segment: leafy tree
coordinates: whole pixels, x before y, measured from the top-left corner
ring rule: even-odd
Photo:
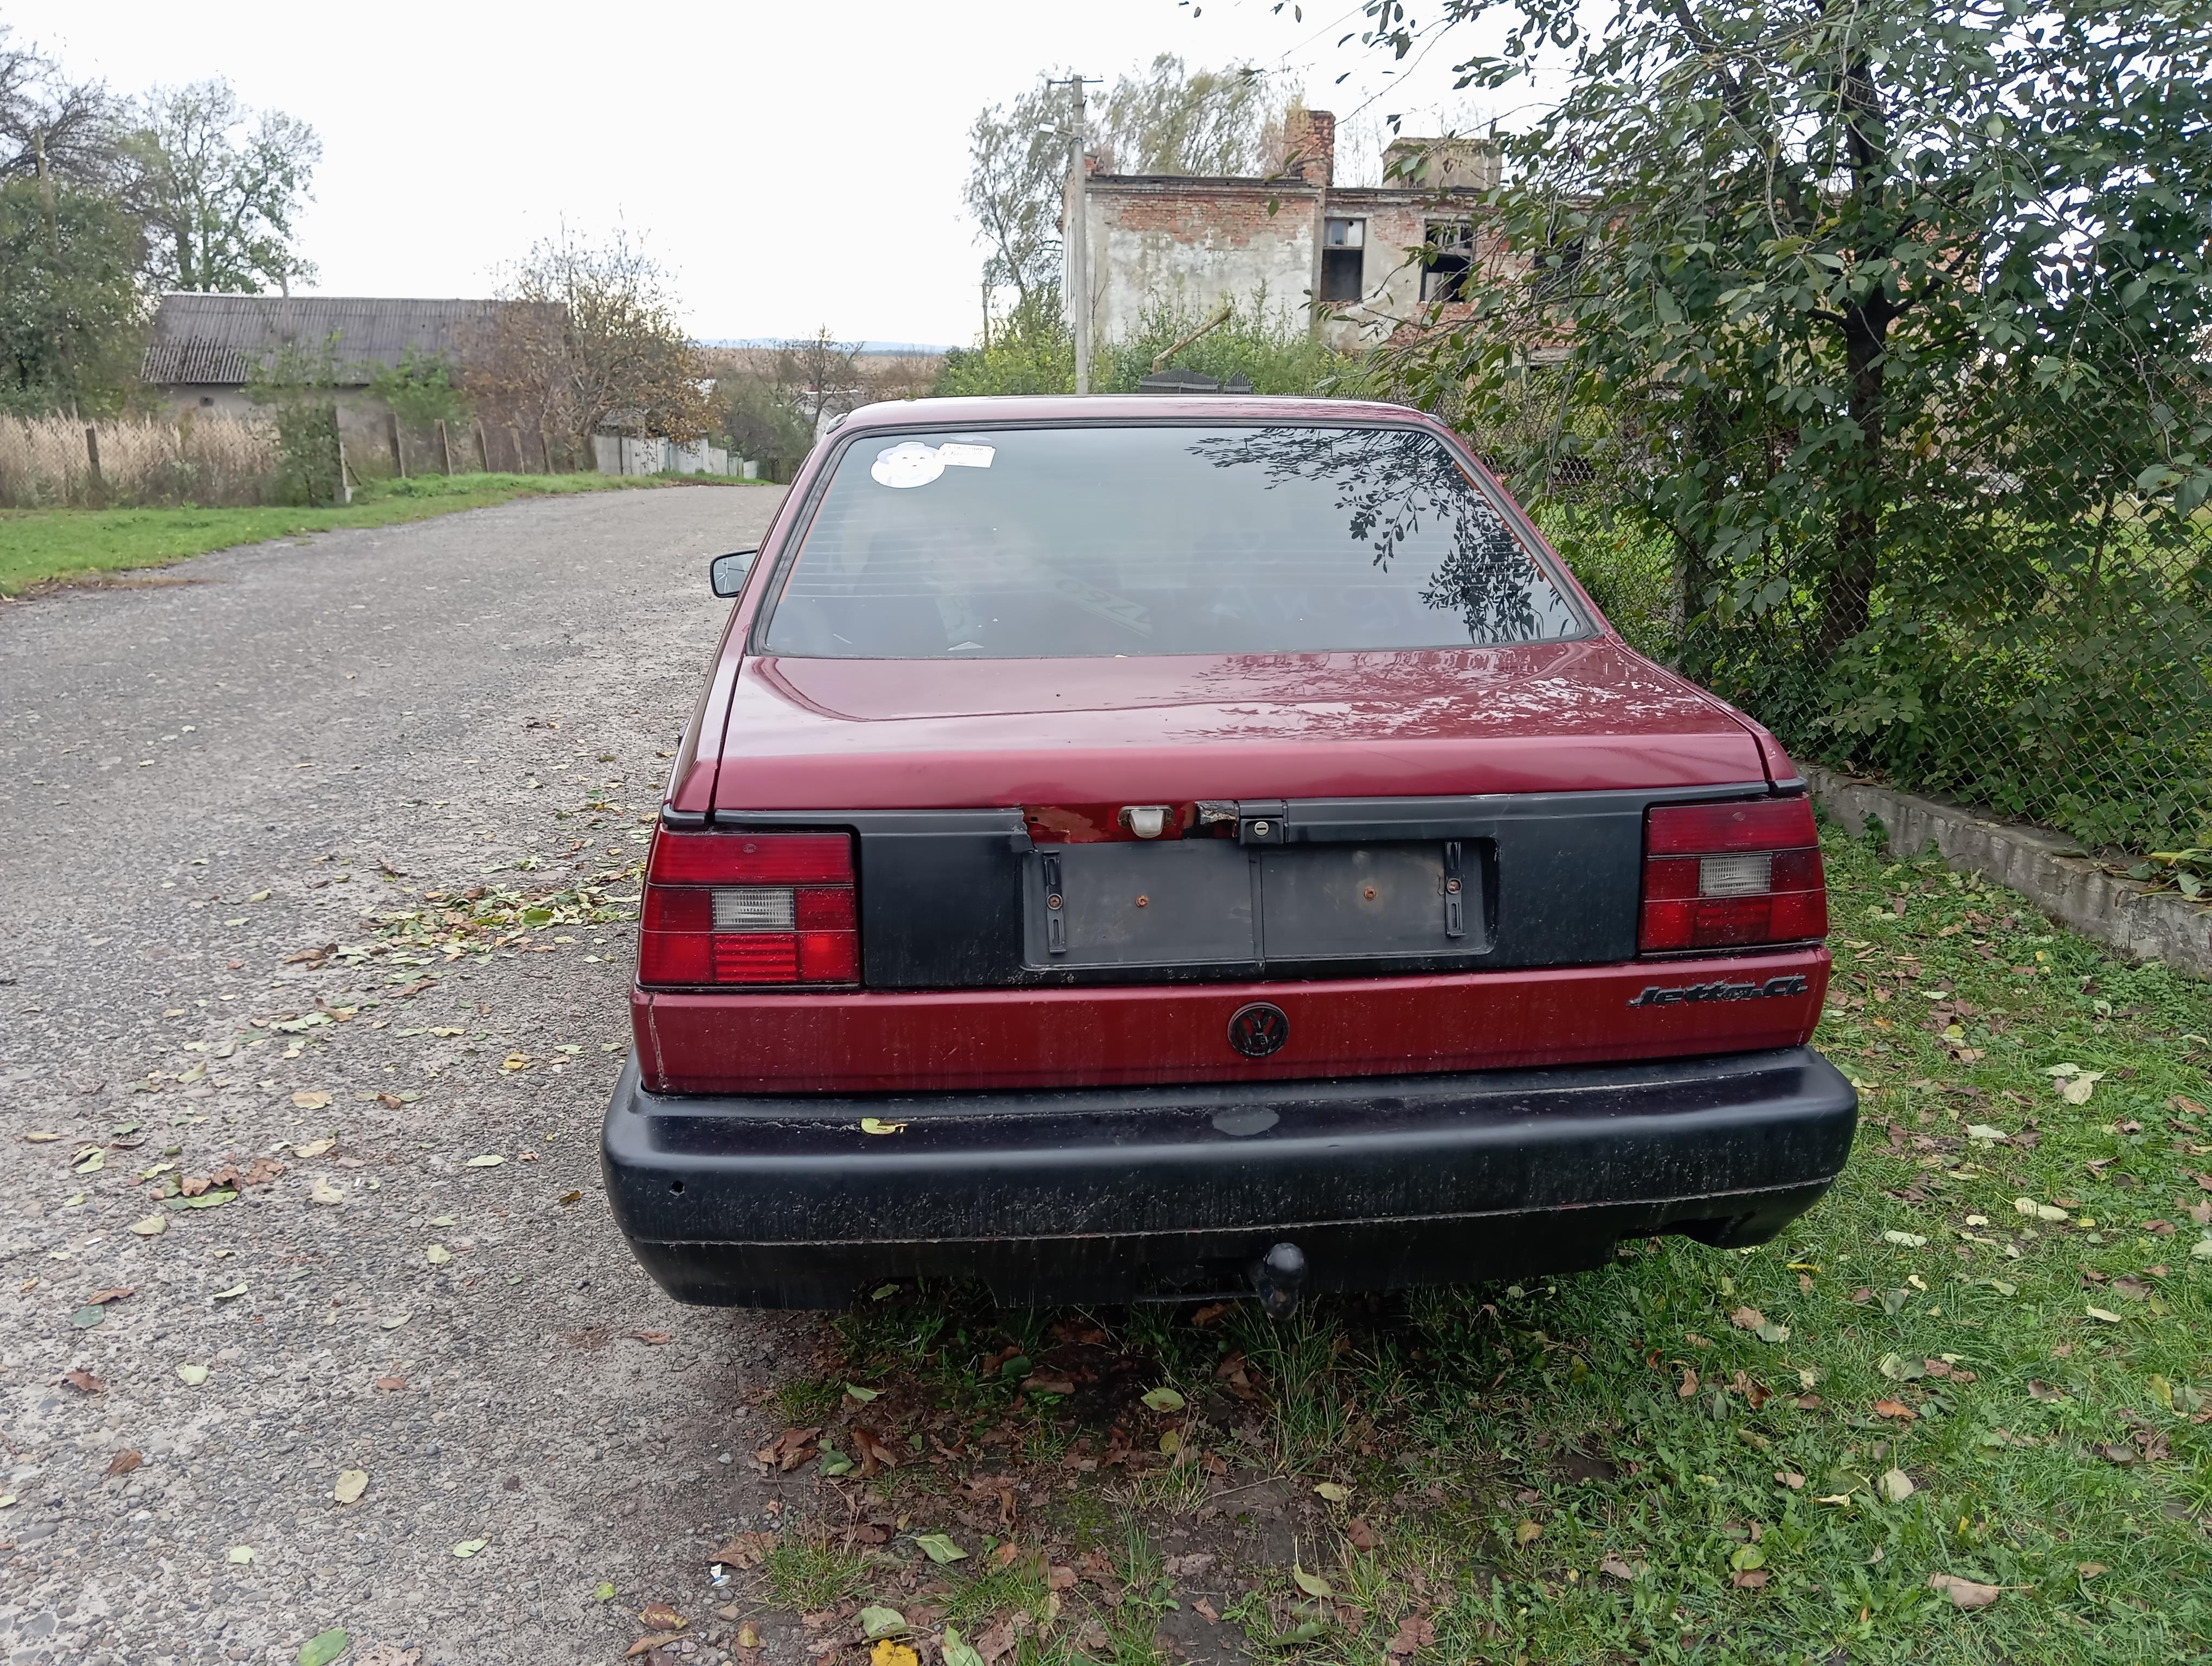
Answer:
[[[69,82],[55,63],[33,46],[15,45],[9,26],[0,22],[0,179],[33,178],[98,189],[112,188],[119,177],[119,106],[100,83]]]
[[[1122,76],[1106,100],[1099,149],[1102,166],[1108,171],[1128,173],[1195,175],[1251,175],[1267,171],[1270,119],[1270,78],[1252,66],[1231,65],[1218,70],[1188,70],[1181,57],[1163,52],[1140,74]]]
[[[443,352],[427,352],[410,345],[397,366],[379,366],[369,374],[368,390],[386,403],[402,423],[416,428],[426,428],[441,420],[454,424],[470,415],[470,404],[466,393],[454,380],[455,366]]]
[[[1420,401],[1452,412],[1530,494],[1594,493],[1611,514],[1660,534],[1673,554],[1686,663],[1803,743],[2104,836],[2209,815],[2203,557],[2191,514],[2212,484],[2200,344],[2212,312],[2205,226],[2212,203],[2212,9],[2201,0],[2024,5],[2008,0],[1620,0],[1602,33],[1586,33],[1575,0],[1443,0],[1434,27],[1501,20],[1503,46],[1462,64],[1462,82],[1496,90],[1547,72],[1565,90],[1528,131],[1504,139],[1509,171],[1463,309],[1438,308],[1382,368]],[[1371,39],[1402,54],[1425,27],[1393,0],[1375,0]]]
[[[110,199],[79,187],[18,177],[0,182],[0,408],[25,415],[60,409],[78,415],[103,415],[118,406],[137,369],[145,307],[136,278],[142,250],[139,224]]]
[[[603,429],[664,436],[685,444],[705,434],[710,414],[703,367],[678,320],[677,304],[667,274],[637,240],[623,231],[597,245],[566,229],[537,244],[508,276],[502,306],[465,350],[465,386],[511,422],[520,420],[545,434],[574,435],[582,459],[592,456],[592,436]]]
[[[277,434],[277,462],[271,496],[279,503],[303,506],[327,505],[337,502],[345,491],[337,403],[337,367],[335,337],[313,347],[288,344],[249,372],[247,398],[269,411]]]
[[[1142,75],[1124,75],[1089,119],[1085,144],[1105,171],[1185,174],[1258,173],[1279,159],[1280,128],[1269,106],[1270,84],[1266,74],[1245,65],[1191,72],[1179,57],[1162,53]],[[963,198],[988,248],[982,276],[987,285],[1015,289],[1018,310],[1055,306],[1061,262],[1060,222],[1068,165],[1066,128],[1071,112],[1068,94],[1041,74],[1036,85],[1006,106],[993,105],[979,113],[969,131],[970,167]]]
[[[314,269],[295,248],[295,222],[321,154],[320,140],[308,125],[276,111],[253,111],[241,103],[227,81],[213,80],[154,91],[137,103],[125,147],[137,171],[133,196],[146,222],[155,259],[154,277],[163,288],[253,294],[313,281]]]
[[[981,112],[969,129],[970,167],[963,197],[989,248],[984,265],[984,282],[992,287],[1012,286],[1024,307],[1043,292],[1057,293],[1061,251],[1060,224],[1063,184],[1067,176],[1066,142],[1059,134],[1069,114],[1066,95],[1047,86],[1042,76],[1036,87],[1014,99],[1010,107],[993,105]]]

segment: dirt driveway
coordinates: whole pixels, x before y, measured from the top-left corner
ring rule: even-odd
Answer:
[[[806,1322],[675,1308],[630,1263],[599,1200],[596,1127],[625,1049],[626,909],[671,749],[725,613],[705,588],[705,557],[754,541],[775,507],[775,490],[699,488],[542,500],[416,525],[227,551],[173,569],[143,587],[65,593],[0,610],[0,1257],[4,1256],[0,1657],[13,1662],[294,1661],[305,1639],[343,1626],[355,1661],[525,1662],[620,1657],[647,1595],[687,1604],[686,1659],[720,1660],[701,1547],[762,1523],[757,1398],[785,1339],[815,1335]],[[556,900],[543,920],[497,907],[506,891]]]

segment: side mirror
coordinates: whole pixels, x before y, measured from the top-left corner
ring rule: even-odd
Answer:
[[[736,597],[741,592],[750,567],[758,553],[757,550],[745,550],[725,554],[713,558],[709,569],[711,588],[714,597],[726,599]]]

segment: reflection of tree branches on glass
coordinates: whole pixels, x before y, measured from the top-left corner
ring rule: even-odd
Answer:
[[[1189,449],[1219,468],[1259,466],[1273,486],[1291,479],[1334,487],[1352,538],[1371,544],[1374,566],[1387,572],[1392,556],[1407,550],[1427,522],[1445,547],[1419,597],[1431,609],[1459,613],[1473,642],[1511,642],[1552,639],[1573,627],[1565,599],[1442,445],[1428,435],[1407,429],[1261,428],[1200,438]]]

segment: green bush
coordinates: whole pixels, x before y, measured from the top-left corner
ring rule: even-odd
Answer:
[[[1243,376],[1260,394],[1313,394],[1336,392],[1356,374],[1357,362],[1336,352],[1293,322],[1285,310],[1267,308],[1264,295],[1171,357],[1172,367],[1223,380]],[[1074,391],[1073,347],[1054,293],[1037,295],[1011,316],[987,344],[951,352],[931,391],[937,396],[1052,394]],[[1153,359],[1207,321],[1210,313],[1191,313],[1162,301],[1146,309],[1133,335],[1100,346],[1094,361],[1092,391],[1103,393],[1134,392],[1152,369]]]

